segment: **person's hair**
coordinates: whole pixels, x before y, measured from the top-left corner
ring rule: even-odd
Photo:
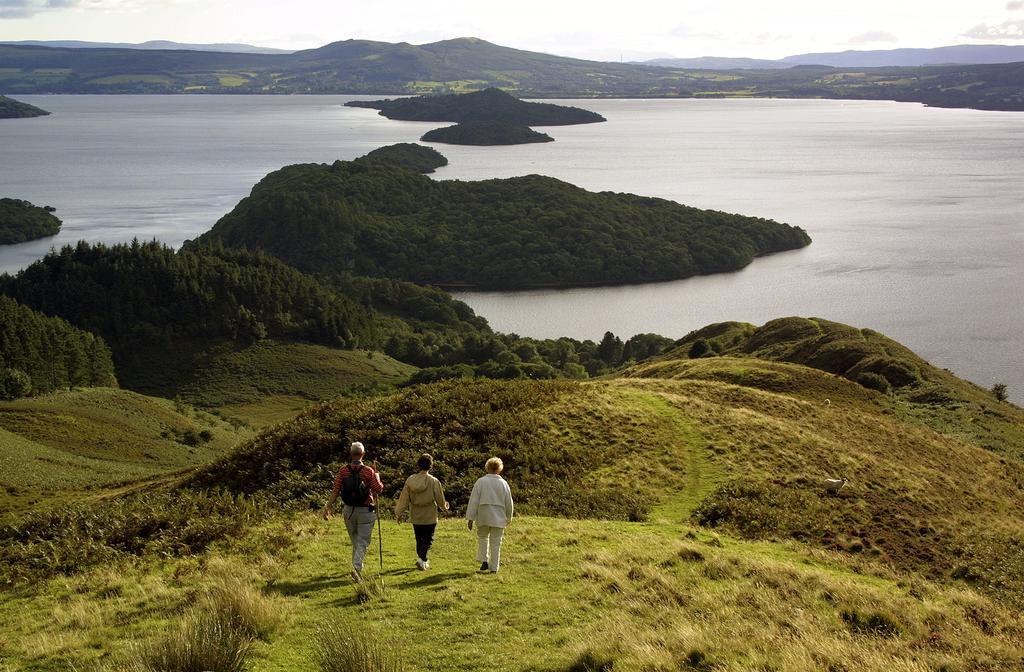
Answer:
[[[365,450],[364,445],[360,442],[356,441],[351,444],[349,453],[351,458],[361,458],[365,454]]]
[[[433,462],[433,458],[430,454],[424,453],[418,458],[417,465],[420,470],[429,470],[432,466]]]
[[[485,469],[488,474],[500,474],[503,469],[503,463],[501,459],[497,457],[490,457],[485,464]]]

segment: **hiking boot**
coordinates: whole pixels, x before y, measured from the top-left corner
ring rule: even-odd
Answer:
[[[480,567],[480,571],[486,571],[489,569],[488,564],[487,562],[483,562]]]
[[[426,568],[425,563],[422,559],[417,558],[415,563],[417,568],[421,570],[425,570]]]
[[[430,566],[428,561],[424,560],[422,563],[422,569],[425,570],[429,570]]]

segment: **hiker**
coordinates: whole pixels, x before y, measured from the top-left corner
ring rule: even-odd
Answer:
[[[475,522],[477,526],[478,549],[476,561],[481,563],[480,571],[498,572],[500,565],[500,552],[504,530],[513,516],[513,502],[509,485],[500,475],[503,469],[502,459],[496,457],[490,457],[485,464],[486,475],[478,479],[473,488],[466,513],[468,528],[472,530]]]
[[[396,521],[402,524],[407,515],[412,523],[415,537],[417,558],[416,565],[421,571],[429,569],[428,553],[431,548],[438,518],[437,513],[438,509],[446,511],[450,508],[445,498],[440,481],[429,473],[433,463],[432,455],[424,453],[417,461],[419,472],[407,478],[395,508]]]
[[[365,449],[361,442],[353,442],[350,448],[350,462],[340,468],[335,480],[332,493],[323,513],[325,520],[329,520],[332,514],[332,508],[340,493],[344,505],[343,515],[350,540],[352,544],[352,578],[357,581],[361,580],[361,575],[365,554],[370,544],[376,517],[376,495],[382,492],[383,486],[378,473],[371,467],[363,464]]]

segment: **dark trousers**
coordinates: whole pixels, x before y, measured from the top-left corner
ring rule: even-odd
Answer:
[[[427,525],[413,525],[416,542],[416,548],[417,556],[422,560],[426,561],[428,553],[431,548],[436,527],[436,523]]]

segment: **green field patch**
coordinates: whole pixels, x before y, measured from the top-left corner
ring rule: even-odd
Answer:
[[[45,488],[54,491],[104,485],[146,477],[209,461],[251,435],[250,430],[238,429],[222,419],[181,404],[112,388],[91,388],[0,403],[0,483],[19,489]]]
[[[89,84],[109,85],[138,83],[143,84],[170,84],[174,82],[171,77],[165,75],[153,74],[123,74],[119,75],[113,75],[87,80]]]
[[[312,344],[263,341],[242,349],[226,347],[215,349],[208,361],[180,386],[180,395],[194,404],[208,408],[249,406],[255,409],[274,398],[302,398],[309,403],[328,400],[349,392],[387,389],[406,380],[417,369],[381,353],[359,350],[345,350]]]
[[[221,86],[226,87],[235,87],[244,85],[250,83],[249,79],[239,74],[217,74],[216,76]]]

